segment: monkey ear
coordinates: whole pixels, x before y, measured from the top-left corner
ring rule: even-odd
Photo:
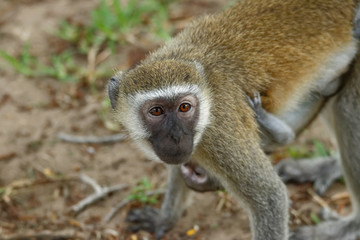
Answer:
[[[115,76],[110,79],[108,83],[108,95],[110,100],[111,106],[114,110],[116,107],[116,105],[119,92],[119,87],[120,79],[123,73],[124,72],[118,72]]]

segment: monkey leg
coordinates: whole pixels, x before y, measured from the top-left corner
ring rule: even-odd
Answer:
[[[321,157],[309,159],[286,159],[275,165],[275,169],[284,182],[294,181],[297,182],[314,182],[313,188],[319,195],[323,195],[335,180],[339,179],[342,175],[339,156],[330,156],[328,157]]]
[[[351,197],[353,211],[351,215],[336,221],[330,221],[322,223],[314,227],[307,227],[301,228],[293,233],[292,240],[305,239],[330,240],[340,239],[345,240],[356,240],[360,238],[360,153],[359,149],[360,139],[360,107],[359,103],[360,95],[360,61],[359,56],[350,73],[345,76],[346,80],[346,84],[340,93],[336,97],[331,100],[328,110],[329,117],[327,118],[330,124],[334,128],[340,150],[341,160],[345,181]]]
[[[182,215],[190,192],[186,185],[184,181],[180,170],[180,166],[176,165],[168,165],[169,173],[167,191],[166,189],[165,197],[160,210],[149,207],[144,207],[140,209],[136,209],[129,212],[127,219],[130,224],[129,229],[134,232],[140,230],[144,230],[150,232],[155,233],[156,239],[160,239],[166,232],[172,229]]]
[[[190,163],[183,164],[181,167],[181,172],[183,176],[185,182],[187,186],[191,189],[195,191],[201,192],[212,191],[222,190],[224,188],[221,184],[216,178],[212,176],[207,172],[199,165],[193,162],[188,162]]]
[[[245,209],[249,210],[249,216],[252,235],[252,240],[260,240],[264,239],[271,240],[285,240],[288,236],[288,201],[286,187],[272,170],[265,171],[258,169],[253,169],[254,165],[249,166],[252,168],[248,173],[241,176],[237,173],[230,177],[228,181],[222,182],[226,190],[234,194],[239,198],[240,202],[245,203]],[[261,177],[260,174],[264,174]]]

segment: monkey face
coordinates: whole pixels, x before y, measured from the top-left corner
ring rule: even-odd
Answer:
[[[172,99],[164,98],[160,98],[147,101],[141,108],[141,115],[146,129],[150,134],[149,140],[157,156],[164,162],[170,164],[179,164],[188,161],[193,151],[194,143],[195,127],[198,121],[199,113],[198,107],[199,103],[198,99],[193,95],[184,95]]]
[[[200,63],[169,60],[146,63],[125,72],[120,72],[110,79],[108,86],[108,92],[111,105],[114,110],[116,119],[128,130],[130,136],[147,155],[151,159],[171,164],[180,164],[188,161],[196,146],[200,141],[203,133],[210,120],[210,109],[211,103],[210,92],[204,79],[203,69]]]

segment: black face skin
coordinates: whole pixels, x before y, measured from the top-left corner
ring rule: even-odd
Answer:
[[[158,157],[167,164],[180,164],[188,161],[193,151],[193,142],[195,131],[195,127],[198,119],[199,111],[199,104],[197,99],[194,95],[179,96],[175,99],[156,99],[146,102],[141,109],[143,118],[148,131],[151,133],[150,141]]]

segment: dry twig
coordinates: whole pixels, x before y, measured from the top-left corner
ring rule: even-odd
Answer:
[[[59,133],[57,137],[61,140],[67,142],[75,143],[88,144],[107,144],[111,143],[124,141],[127,138],[125,134],[119,134],[109,135],[101,137],[93,136],[76,136],[64,133]]]
[[[95,192],[92,194],[71,207],[71,210],[76,213],[78,213],[84,209],[86,207],[105,197],[110,193],[124,189],[128,187],[128,185],[126,184],[121,184],[109,187],[101,187],[95,180],[84,174],[83,174],[81,175],[80,176],[80,180],[83,182],[88,184],[93,188]]]
[[[311,225],[312,224],[311,220],[310,220],[302,215],[300,212],[293,208],[290,209],[290,214],[291,214],[297,219],[298,219],[308,225]]]
[[[309,188],[308,190],[307,188],[307,191],[312,197],[315,201],[316,202],[322,207],[325,208],[330,208],[327,202],[314,192],[314,190]]]
[[[327,202],[318,195],[311,189],[307,189],[307,191],[313,198],[322,208],[321,214],[322,218],[328,220],[332,220],[339,219],[340,217],[337,213],[337,212],[332,210]]]
[[[337,193],[330,197],[330,200],[333,201],[337,201],[347,199],[351,198],[350,197],[349,192],[345,191],[347,192],[343,192]]]

